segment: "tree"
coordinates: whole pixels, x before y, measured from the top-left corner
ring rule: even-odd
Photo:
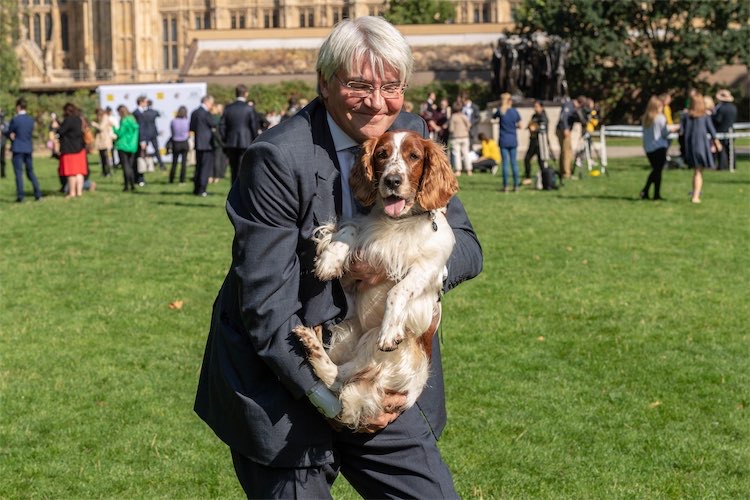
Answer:
[[[4,90],[12,94],[17,91],[21,81],[21,71],[19,63],[14,50],[15,44],[18,39],[18,18],[17,14],[18,4],[18,0],[0,0],[0,81]]]
[[[455,19],[455,5],[448,0],[390,0],[387,7],[384,17],[390,22],[397,25],[402,24],[422,24],[445,23]]]
[[[706,86],[698,78],[703,71],[713,72],[725,64],[741,63],[750,64],[749,27],[750,8],[746,0],[706,1],[664,0],[630,0],[612,1],[590,0],[523,0],[514,13],[520,32],[547,31],[570,41],[571,47],[566,73],[571,95],[584,94],[608,103],[609,113],[619,115],[641,111],[649,95],[662,92],[686,93],[688,88]]]

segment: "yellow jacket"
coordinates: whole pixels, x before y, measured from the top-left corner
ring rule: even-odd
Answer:
[[[492,139],[487,139],[481,142],[481,157],[489,158],[494,160],[498,163],[500,163],[500,153],[499,148],[497,142]]]

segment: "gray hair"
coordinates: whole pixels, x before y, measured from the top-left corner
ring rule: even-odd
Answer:
[[[411,77],[414,63],[410,47],[401,33],[391,24],[381,17],[364,16],[353,19],[345,19],[336,24],[320,48],[316,65],[316,72],[326,81],[330,81],[336,72],[343,69],[350,74],[355,71],[365,62],[369,63],[374,73],[382,76],[389,67],[396,71],[401,81],[407,83]]]

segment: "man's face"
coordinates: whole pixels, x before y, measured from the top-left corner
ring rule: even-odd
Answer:
[[[397,117],[403,105],[404,95],[391,99],[385,99],[377,89],[365,97],[349,97],[350,92],[344,84],[351,81],[367,83],[378,89],[383,85],[401,82],[395,70],[387,68],[382,76],[374,74],[369,64],[365,62],[358,74],[345,74],[341,71],[334,76],[331,81],[327,82],[320,78],[321,95],[328,111],[334,120],[348,136],[360,143],[370,138],[378,137],[390,128]]]

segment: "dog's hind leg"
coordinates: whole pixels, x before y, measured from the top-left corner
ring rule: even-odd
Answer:
[[[326,352],[320,339],[314,329],[300,325],[293,330],[303,345],[308,355],[308,359],[311,364],[316,375],[330,388],[335,391],[339,390],[340,384],[335,383],[338,373],[338,367],[331,360]]]

